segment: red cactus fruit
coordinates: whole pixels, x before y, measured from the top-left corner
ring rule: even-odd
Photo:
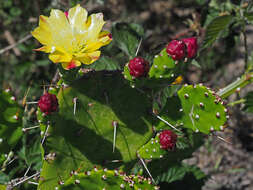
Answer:
[[[48,93],[45,93],[44,95],[40,97],[40,99],[38,103],[38,105],[41,111],[47,115],[52,113],[53,112],[59,111],[58,110],[58,101],[56,95]]]
[[[177,139],[177,135],[172,131],[168,130],[165,130],[161,132],[159,136],[161,148],[166,150],[171,149],[173,149],[175,147]]]
[[[187,50],[187,58],[192,58],[196,56],[198,48],[197,39],[196,37],[192,37],[190,38],[186,38],[181,40],[186,44]]]
[[[149,71],[150,67],[149,64],[150,63],[141,57],[136,57],[132,59],[129,62],[128,66],[130,73],[130,75],[137,78],[146,76]]]
[[[166,51],[168,54],[168,55],[172,57],[172,59],[176,61],[176,60],[180,60],[184,58],[186,53],[186,46],[184,42],[180,40],[172,40],[166,47]]]

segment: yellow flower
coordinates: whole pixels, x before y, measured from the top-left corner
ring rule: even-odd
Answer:
[[[50,54],[49,57],[50,60],[55,63],[62,63],[63,68],[67,70],[81,65],[81,63],[86,64],[90,64],[97,60],[100,56],[99,48],[110,43],[112,39],[110,33],[106,31],[101,31],[104,24],[103,15],[102,13],[92,14],[87,19],[87,11],[78,4],[67,12],[63,12],[55,9],[51,10],[50,17],[40,15],[39,26],[35,30],[31,32],[34,37],[44,46],[35,50],[45,52]]]

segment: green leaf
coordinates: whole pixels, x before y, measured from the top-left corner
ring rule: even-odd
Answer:
[[[170,183],[174,181],[183,179],[183,178],[185,175],[187,171],[187,168],[183,167],[182,166],[178,164],[178,165],[173,166],[168,169],[169,170],[165,172],[160,174],[161,175],[157,176],[156,180],[157,184],[159,182],[165,182]]]
[[[219,36],[219,34],[227,28],[231,22],[233,18],[233,16],[231,15],[224,15],[226,16],[221,16],[217,17],[211,21],[211,23],[207,26],[206,31],[206,33],[203,45],[204,47],[211,46]]]
[[[136,24],[119,23],[115,23],[112,28],[112,32],[113,40],[115,40],[116,43],[119,48],[125,53],[129,56],[129,58],[135,57],[135,55],[138,45],[143,34],[143,30],[141,26]]]
[[[184,183],[190,183],[194,184],[195,187],[192,186],[194,185],[190,185],[191,189],[198,189],[203,185],[206,178],[207,177],[198,167],[194,166],[190,166],[186,164],[176,164],[178,165],[171,166],[167,171],[162,173],[158,176],[156,178],[156,182],[165,182],[170,183],[171,186],[175,186],[179,189],[186,189],[180,187],[181,185],[185,186],[186,184]]]
[[[246,100],[245,105],[243,109],[243,110],[247,112],[253,113],[253,91],[252,91],[248,93],[245,98]]]

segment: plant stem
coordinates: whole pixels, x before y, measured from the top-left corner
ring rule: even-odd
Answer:
[[[243,31],[242,32],[244,40],[244,47],[245,51],[244,56],[245,67],[244,67],[246,72],[247,68],[248,68],[248,48],[247,39],[246,28],[246,24],[244,24]]]
[[[252,82],[253,82],[253,73],[248,73],[243,75],[235,81],[230,84],[227,86],[219,90],[217,93],[221,98],[226,98],[238,90],[239,90],[247,85]]]
[[[228,106],[234,107],[232,106],[243,103],[247,100],[243,98],[238,100],[237,100],[233,102],[228,103]]]

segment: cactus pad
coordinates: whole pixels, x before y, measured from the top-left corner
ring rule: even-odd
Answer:
[[[68,176],[70,171],[77,168],[79,165],[83,165],[83,169],[88,170],[94,165],[109,167],[108,164],[113,168],[130,164],[137,159],[136,153],[138,149],[150,139],[152,135],[151,117],[148,111],[151,109],[152,105],[143,94],[127,85],[119,73],[113,72],[97,72],[87,74],[85,77],[77,81],[67,88],[61,89],[58,95],[59,107],[59,112],[50,116],[49,135],[46,140],[44,145],[45,157],[49,158],[44,161],[41,175],[45,180],[40,182],[39,189],[48,190],[57,183],[58,173],[64,179]],[[117,123],[116,145],[114,153],[113,150],[114,128],[113,123]],[[76,111],[74,115],[74,100],[76,97]]]
[[[174,81],[178,75],[182,70],[183,67],[185,63],[181,61],[181,62],[174,61],[170,56],[169,57],[166,51],[166,48],[164,48],[160,53],[159,55],[156,55],[153,61],[153,64],[150,70],[149,74],[150,78],[158,78],[156,79],[162,78],[171,79],[171,81]]]
[[[183,127],[191,129],[196,132],[201,132],[207,134],[213,131],[223,130],[226,124],[227,118],[227,110],[223,104],[221,98],[217,96],[214,92],[210,90],[206,87],[202,85],[184,85],[178,92],[178,97],[174,97],[168,100],[167,104],[159,115],[165,120],[176,127]],[[164,122],[160,121],[157,125],[157,131],[165,128],[171,128],[165,126]]]
[[[139,151],[138,149],[138,153],[141,158],[148,159],[156,159],[163,158],[165,154],[166,155],[168,151],[160,148],[159,137],[159,132],[154,139],[153,137],[147,144],[146,144],[142,146],[142,149],[141,147]]]
[[[64,182],[60,181],[58,187],[54,188],[60,190],[81,190],[79,189],[86,190],[117,190],[121,189],[128,190],[132,189],[155,190],[160,188],[151,184],[151,180],[138,175],[139,176],[133,175],[127,176],[127,175],[120,171],[116,170],[106,170],[108,169],[99,170],[95,167],[93,170],[85,172],[80,173],[72,172],[72,176],[67,180]]]

